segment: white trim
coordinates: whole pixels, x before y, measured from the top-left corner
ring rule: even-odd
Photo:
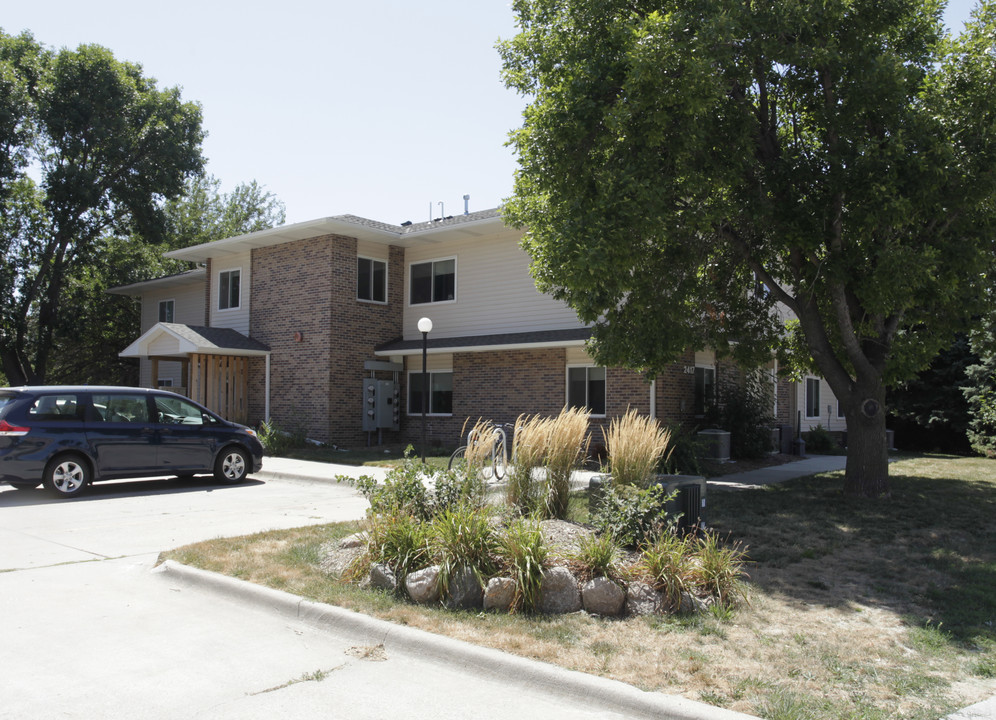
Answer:
[[[215,311],[221,313],[241,310],[243,306],[241,301],[243,289],[243,268],[239,266],[225,269],[219,269],[216,276],[217,280],[217,284],[215,298]],[[221,276],[226,273],[232,273],[239,272],[239,301],[238,305],[222,308],[220,305]]]
[[[357,254],[357,258],[356,298],[357,302],[361,302],[379,305],[387,305],[389,296],[389,282],[390,278],[389,271],[389,263],[386,259]],[[358,265],[360,260],[369,260],[371,263],[376,262],[383,263],[385,276],[384,285],[384,300],[368,299],[360,298],[358,294],[359,288],[359,269]],[[371,276],[371,290],[373,286]]]
[[[406,281],[407,279],[406,306],[409,308],[418,308],[456,303],[458,298],[458,259],[456,255],[428,259],[410,262],[406,263]],[[453,292],[454,298],[446,300],[431,300],[427,302],[419,303],[411,303],[412,283],[411,270],[416,265],[430,264],[434,266],[438,262],[445,262],[451,260],[453,263]]]

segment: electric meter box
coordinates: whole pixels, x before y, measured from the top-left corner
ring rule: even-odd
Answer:
[[[368,378],[363,380],[363,430],[368,432],[381,429],[400,430],[400,386],[398,382]]]

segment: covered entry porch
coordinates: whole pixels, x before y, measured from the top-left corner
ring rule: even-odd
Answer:
[[[265,359],[264,419],[269,417],[270,348],[232,329],[196,326],[174,323],[157,323],[118,355],[122,357],[134,357],[148,360],[151,365],[151,384],[156,386],[161,363],[179,363],[181,384],[166,388],[187,396],[228,420],[244,424],[249,424],[249,364],[251,358],[258,357]]]

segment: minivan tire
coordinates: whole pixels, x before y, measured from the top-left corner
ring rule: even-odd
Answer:
[[[69,498],[78,496],[86,490],[92,479],[92,475],[89,464],[82,456],[74,454],[64,454],[55,457],[49,462],[44,471],[43,482],[49,492],[59,498]]]
[[[250,461],[248,453],[239,447],[229,446],[218,457],[215,464],[214,475],[218,482],[226,484],[236,484],[243,481],[250,472]]]

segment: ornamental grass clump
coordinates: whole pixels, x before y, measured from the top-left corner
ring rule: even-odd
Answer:
[[[547,443],[546,460],[547,481],[546,502],[546,513],[548,517],[563,519],[567,513],[572,472],[580,468],[587,456],[590,439],[588,432],[590,411],[579,408],[563,409],[560,414],[551,420]]]
[[[682,592],[692,592],[696,586],[695,565],[693,548],[688,538],[683,538],[672,532],[664,532],[640,547],[640,567],[654,587],[662,592],[666,605],[672,608],[680,608]]]
[[[490,514],[487,509],[466,505],[461,505],[441,513],[434,518],[431,524],[431,544],[435,561],[440,567],[439,580],[442,597],[448,597],[451,578],[462,568],[471,569],[481,585],[494,573],[498,566],[497,559],[500,547],[499,540],[490,521]]]
[[[467,436],[466,450],[464,454],[465,470],[469,476],[479,477],[483,475],[485,467],[490,465],[495,429],[494,424],[488,420],[478,419]],[[463,427],[466,428],[466,420]]]
[[[536,415],[530,416],[520,415],[515,424],[512,448],[512,463],[509,469],[508,483],[506,489],[506,500],[509,506],[526,515],[531,514],[541,509],[543,502],[542,485],[536,477],[536,469],[544,465],[551,421]]]
[[[433,555],[431,526],[408,514],[376,515],[369,518],[366,525],[368,540],[368,556],[370,560],[388,565],[400,583],[409,573],[419,570],[431,564]]]
[[[577,541],[577,550],[570,555],[570,562],[577,575],[584,581],[597,577],[616,578],[619,574],[619,563],[621,554],[619,545],[611,535],[607,533],[581,536]]]
[[[657,473],[662,463],[666,463],[670,452],[671,433],[669,429],[661,426],[656,419],[639,415],[635,409],[629,409],[623,417],[613,419],[610,423],[606,438],[611,477],[616,484],[634,485],[643,488],[648,487]]]
[[[713,597],[717,604],[725,608],[731,608],[747,601],[748,584],[744,581],[748,577],[744,568],[748,550],[738,542],[731,544],[723,544],[715,533],[707,533],[696,542],[695,560],[692,570],[692,578],[695,585]]]
[[[513,608],[529,612],[533,611],[539,601],[540,589],[544,574],[544,567],[549,554],[538,519],[534,518],[519,517],[512,520],[504,530],[501,536],[500,558],[503,568],[516,582],[516,595]]]

